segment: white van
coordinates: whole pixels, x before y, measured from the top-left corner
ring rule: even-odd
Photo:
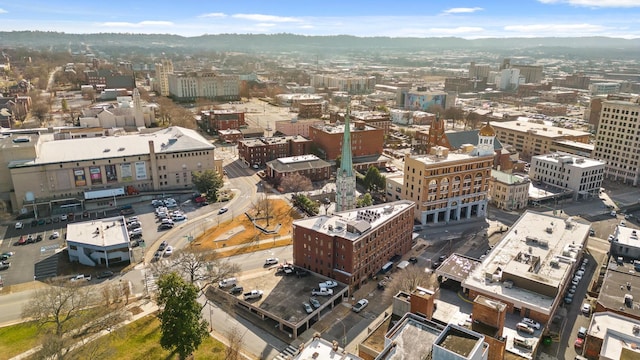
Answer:
[[[235,286],[237,283],[237,279],[234,277],[230,278],[224,279],[223,280],[219,282],[219,288],[224,288],[232,286]]]
[[[514,346],[521,347],[526,349],[530,349],[532,348],[532,344],[531,344],[525,339],[521,337],[517,336],[515,336],[514,339]]]

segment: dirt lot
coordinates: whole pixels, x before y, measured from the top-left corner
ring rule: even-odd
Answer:
[[[263,209],[260,213],[254,209],[248,211],[249,215],[255,219],[253,224],[246,214],[237,214],[232,220],[211,228],[195,240],[193,245],[206,249],[218,249],[223,256],[227,256],[290,244],[291,227],[292,223],[299,215],[286,201],[278,199],[269,199],[268,211]],[[256,228],[254,224],[274,232],[273,234],[266,234]],[[244,245],[225,252],[224,247]],[[265,211],[270,214],[269,225],[264,215]],[[262,240],[275,240],[266,244],[258,244]]]

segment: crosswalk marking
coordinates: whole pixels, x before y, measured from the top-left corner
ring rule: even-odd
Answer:
[[[276,360],[284,360],[293,359],[294,356],[298,354],[298,349],[294,346],[290,345],[286,348],[279,354],[273,359]]]

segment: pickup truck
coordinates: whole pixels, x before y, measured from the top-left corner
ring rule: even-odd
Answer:
[[[261,290],[251,290],[250,292],[244,293],[244,300],[247,300],[261,298],[263,294],[263,291]]]
[[[315,289],[312,290],[312,295],[331,296],[333,295],[333,289],[322,287]]]
[[[83,280],[90,281],[91,279],[91,275],[79,274],[74,276],[69,280],[72,281],[76,281]]]

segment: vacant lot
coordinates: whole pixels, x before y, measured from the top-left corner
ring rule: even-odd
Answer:
[[[298,213],[285,201],[278,199],[268,199],[268,206],[262,206],[263,210],[259,212],[254,209],[249,210],[248,214],[255,219],[255,224],[268,230],[277,230],[272,234],[266,234],[257,229],[246,214],[233,214],[236,216],[230,221],[221,223],[217,226],[211,228],[193,242],[193,245],[206,249],[215,249],[227,256],[245,252],[254,251],[262,249],[290,244],[289,238],[292,222],[299,217]],[[236,245],[245,245],[231,251],[225,252],[223,248]],[[266,244],[259,245],[258,242],[262,240],[275,240]],[[268,225],[265,213],[269,214]]]

